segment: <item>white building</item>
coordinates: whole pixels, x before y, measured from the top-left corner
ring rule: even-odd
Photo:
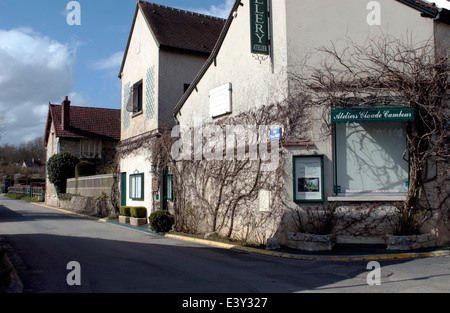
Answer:
[[[154,174],[159,164],[152,164],[151,148],[145,145],[149,139],[156,135],[161,127],[174,125],[172,110],[210,54],[224,25],[224,20],[213,17],[163,6],[143,1],[138,1],[119,76],[122,82],[121,142],[119,146],[121,181],[121,206],[146,206],[148,214],[157,209],[165,207],[170,198],[170,191],[163,182],[169,180],[170,176],[161,177]]]
[[[448,49],[450,41],[449,11],[439,9],[423,1],[407,0],[386,0],[372,1],[350,0],[240,0],[233,7],[222,34],[209,57],[175,108],[174,115],[182,127],[192,127],[199,124],[211,124],[274,103],[281,102],[295,93],[295,76],[301,73],[304,77],[313,74],[313,69],[323,65],[323,54],[318,53],[318,48],[333,46],[338,52],[354,45],[362,46],[373,39],[388,36],[414,44],[427,41],[435,47]],[[286,178],[286,208],[306,208],[315,205],[344,207],[352,213],[361,208],[385,209],[405,200],[408,191],[409,175],[409,164],[401,157],[406,148],[406,123],[414,119],[414,111],[401,104],[392,104],[395,108],[383,115],[388,107],[384,105],[358,108],[352,111],[341,108],[334,110],[313,112],[310,117],[311,127],[297,143],[292,142],[284,146],[287,155],[285,167],[290,174]],[[338,242],[375,243],[385,242],[383,230],[377,229],[370,233],[362,234],[353,226],[338,232]],[[450,240],[448,223],[436,227],[433,231],[439,231],[443,241]],[[277,228],[273,231],[282,243],[286,243],[286,229]],[[325,135],[326,122],[334,125],[332,135]],[[215,92],[222,96],[222,100],[215,99]],[[360,119],[352,120],[352,115],[359,115]],[[266,201],[254,200],[261,205]],[[363,115],[372,119],[364,121]],[[325,112],[326,121],[322,120]]]

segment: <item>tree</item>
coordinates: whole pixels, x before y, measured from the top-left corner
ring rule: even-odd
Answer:
[[[75,177],[75,166],[79,163],[79,159],[71,154],[66,152],[53,155],[47,162],[47,168],[49,181],[54,185],[56,190],[58,194],[65,193],[66,187],[66,183],[67,179]]]
[[[3,132],[3,117],[0,117],[0,140],[1,140]]]
[[[320,67],[308,68],[309,73],[305,75],[293,74],[299,88],[310,94],[311,101],[305,105],[317,108],[325,108],[323,120],[329,122],[329,110],[336,105],[350,107],[365,105],[396,104],[400,103],[414,108],[416,119],[407,126],[408,149],[404,151],[404,159],[410,163],[410,174],[409,191],[406,201],[398,205],[398,218],[396,224],[396,232],[406,235],[418,233],[425,222],[431,218],[434,211],[440,211],[449,206],[450,194],[449,184],[450,176],[448,161],[450,154],[450,135],[448,126],[450,118],[450,104],[448,91],[449,63],[447,51],[439,49],[434,43],[428,42],[413,43],[388,36],[370,39],[362,46],[350,41],[346,48],[340,49],[333,45],[318,50],[324,57]],[[330,133],[333,125],[328,124]]]

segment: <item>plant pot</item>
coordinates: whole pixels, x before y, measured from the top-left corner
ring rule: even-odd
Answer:
[[[428,248],[437,246],[437,235],[433,234],[423,234],[419,235],[386,235],[385,242],[386,240],[386,250],[397,250],[406,251],[419,249],[424,248]]]
[[[134,226],[136,226],[143,225],[147,223],[147,218],[141,218],[131,217],[130,220],[130,224]]]
[[[130,223],[130,217],[128,216],[119,215],[119,219],[118,217],[119,223],[123,224]]]
[[[309,251],[313,252],[314,251],[328,251],[333,249],[336,243],[335,235],[331,234],[323,235],[310,234],[306,233],[292,232],[287,233],[287,246],[294,249]]]

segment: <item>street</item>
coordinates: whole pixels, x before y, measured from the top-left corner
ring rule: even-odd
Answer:
[[[380,262],[381,276],[380,285],[368,285],[367,278],[370,272],[367,268],[368,262],[317,262],[288,259],[216,248],[179,240],[157,236],[112,224],[0,196],[0,244],[8,248],[11,260],[24,286],[24,293],[233,293],[353,292],[375,293],[382,292],[450,292],[450,257],[439,257]]]

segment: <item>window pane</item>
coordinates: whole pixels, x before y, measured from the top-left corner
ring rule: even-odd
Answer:
[[[341,191],[390,191],[403,192],[408,180],[408,163],[404,160],[402,156],[406,148],[406,128],[404,123],[396,123],[392,122],[382,123],[362,123],[336,124],[336,163],[337,185],[340,186]]]
[[[130,198],[135,199],[143,199],[143,174],[138,174],[136,175],[131,175],[130,178]]]

